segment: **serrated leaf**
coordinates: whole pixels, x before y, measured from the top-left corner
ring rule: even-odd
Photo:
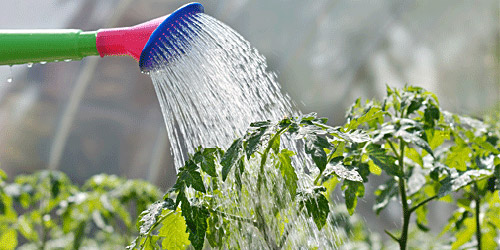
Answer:
[[[207,229],[207,220],[210,215],[208,211],[205,207],[196,206],[192,206],[185,197],[181,202],[181,206],[182,216],[184,217],[187,227],[187,231],[189,234],[189,240],[194,248],[196,250],[200,250],[203,248],[205,236]]]
[[[341,179],[345,179],[358,182],[363,182],[363,179],[359,173],[355,170],[350,170],[340,163],[335,164],[328,163],[324,172],[324,176],[328,176],[334,173],[335,175]]]
[[[393,156],[389,155],[387,150],[382,148],[381,149],[381,145],[375,144],[369,144],[366,148],[366,152],[374,163],[376,165],[386,172],[388,174],[394,176],[402,176],[399,166],[396,165],[396,158]]]
[[[215,167],[215,162],[216,158],[215,158],[214,154],[216,151],[217,150],[212,148],[208,148],[203,150],[203,157],[201,160],[201,169],[209,175],[213,177],[217,177],[217,175]]]
[[[476,178],[487,175],[492,175],[491,171],[480,169],[482,170],[468,170],[465,172],[460,173],[456,172],[453,172],[440,182],[441,183],[441,187],[438,192],[438,197],[443,197],[469,184]]]
[[[350,215],[352,215],[357,205],[357,201],[358,197],[363,197],[365,189],[363,184],[359,182],[356,182],[348,180],[344,180],[344,181],[342,185],[342,190],[344,190],[345,203],[348,211]]]
[[[154,224],[155,224],[159,217],[162,213],[163,209],[166,207],[166,203],[162,201],[157,201],[148,207],[148,209],[142,212],[140,216],[139,225],[139,231],[140,235],[145,235],[150,231],[151,231]]]
[[[321,230],[324,225],[326,224],[326,220],[330,211],[328,201],[323,194],[316,192],[312,192],[314,193],[301,194],[301,198],[299,202],[299,206],[306,209],[306,212],[309,217],[313,218],[313,220],[317,226],[318,230]]]
[[[434,154],[430,146],[425,140],[420,137],[421,131],[416,130],[411,132],[401,129],[394,134],[395,137],[399,137],[409,144],[414,144],[420,148],[424,149],[426,151],[433,156],[434,156]]]
[[[266,132],[267,131],[267,127],[260,127],[260,128],[253,132],[245,136],[245,152],[248,160],[252,156],[261,144],[261,140],[263,136]]]
[[[438,147],[443,144],[445,140],[449,140],[450,138],[450,131],[448,130],[442,130],[426,129],[425,132],[427,139],[428,143],[432,150],[434,150]]]
[[[326,153],[324,149],[325,148],[331,149],[331,145],[328,141],[328,140],[322,137],[314,135],[310,135],[306,137],[306,139],[305,152],[311,156],[316,165],[320,171],[321,172],[323,172],[326,166],[327,162],[327,157]]]
[[[448,167],[453,168],[454,168],[460,171],[464,171],[468,169],[466,163],[471,161],[470,160],[470,159],[472,151],[467,145],[460,146],[462,145],[458,145],[451,148],[450,147],[450,152],[451,152],[447,157],[445,161],[445,163]]]
[[[279,161],[278,166],[283,177],[285,181],[285,184],[291,196],[291,197],[295,197],[297,188],[297,184],[298,178],[294,168],[291,163],[291,157],[296,154],[292,151],[286,149],[282,149],[280,153],[278,155]]]
[[[373,209],[376,213],[378,215],[382,209],[383,210],[387,206],[392,198],[398,195],[398,190],[395,179],[394,178],[390,178],[385,184],[379,186],[379,187],[375,192],[376,197],[375,204],[373,207]]]
[[[223,181],[225,181],[231,169],[236,162],[240,156],[240,151],[242,147],[242,138],[235,140],[230,147],[225,153],[222,157],[221,161],[222,169],[222,175]]]
[[[162,249],[175,250],[181,250],[185,249],[189,244],[190,246],[189,235],[186,231],[187,230],[186,223],[180,212],[169,211],[168,213],[162,222],[161,227],[158,232],[158,237],[163,237],[162,244]]]
[[[196,190],[203,193],[206,193],[206,190],[203,181],[199,172],[197,171],[198,167],[193,161],[189,160],[190,161],[187,161],[185,166],[179,169],[178,178],[177,182],[181,182],[183,183],[188,187],[192,187]]]

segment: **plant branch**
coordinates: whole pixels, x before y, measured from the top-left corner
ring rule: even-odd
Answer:
[[[384,230],[384,232],[388,235],[394,240],[398,242],[401,240],[387,230]]]
[[[422,206],[431,201],[439,197],[436,195],[431,197],[430,197],[426,199],[418,204],[411,208],[410,208],[409,212],[412,213],[417,209]]]
[[[393,144],[390,140],[387,140],[388,143],[391,148],[398,159],[402,158],[401,157],[400,155]]]
[[[400,138],[400,151],[399,160],[400,170],[402,174],[399,178],[399,190],[401,198],[403,217],[403,226],[401,236],[399,239],[400,250],[405,250],[407,245],[408,236],[408,232],[410,219],[411,214],[408,203],[406,191],[406,185],[404,177],[404,153],[405,145],[404,141]]]
[[[475,211],[476,229],[477,248],[477,250],[482,250],[481,234],[480,219],[480,198],[478,197],[476,198],[475,199]]]

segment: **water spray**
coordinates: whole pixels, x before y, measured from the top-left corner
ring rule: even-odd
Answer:
[[[137,60],[142,71],[149,71],[154,63],[150,54],[157,51],[164,51],[166,57],[175,56],[168,47],[164,45],[175,47],[186,46],[189,38],[177,36],[179,25],[192,22],[191,17],[204,12],[204,7],[198,3],[190,3],[181,7],[169,15],[161,17],[130,27],[126,27],[106,29],[100,29],[96,31],[84,31],[76,29],[20,30],[0,30],[0,65],[6,65],[40,63],[73,60],[79,60],[88,56],[102,56],[127,55]]]

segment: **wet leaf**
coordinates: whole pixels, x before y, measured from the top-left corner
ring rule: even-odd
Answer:
[[[230,147],[223,156],[221,160],[222,170],[222,177],[223,181],[225,181],[231,169],[236,162],[240,156],[240,151],[242,147],[242,138],[235,140]]]
[[[358,197],[363,197],[364,195],[364,190],[365,192],[364,186],[362,183],[348,180],[344,180],[344,181],[342,185],[342,190],[344,190],[344,194],[346,206],[349,213],[351,215],[353,214],[355,209],[357,205],[357,201]]]
[[[443,197],[465,186],[470,184],[475,178],[487,175],[491,175],[491,171],[485,170],[468,170],[465,172],[460,173],[456,172],[452,172],[451,174],[441,181],[441,188],[439,189],[438,196]]]
[[[393,156],[389,155],[386,149],[381,148],[381,145],[375,144],[369,144],[366,148],[366,152],[369,156],[373,163],[379,167],[383,170],[388,174],[394,176],[400,176],[402,175],[398,165],[396,165],[396,158]]]
[[[175,211],[164,210],[164,213],[168,213],[167,214],[164,219],[158,232],[158,237],[163,237],[162,244],[163,249],[181,250],[185,249],[189,244],[190,246],[189,235],[186,231],[187,230],[186,223],[180,212]]]
[[[201,162],[201,169],[209,175],[213,177],[217,177],[217,175],[215,167],[215,163],[216,159],[214,154],[217,150],[214,148],[207,148],[203,150]]]
[[[192,187],[196,190],[203,193],[207,193],[202,179],[200,173],[196,170],[198,170],[198,166],[192,161],[188,159],[185,166],[179,169],[177,183],[183,183],[187,187]]]
[[[284,149],[278,154],[279,160],[278,166],[285,181],[285,184],[291,196],[291,197],[295,197],[297,188],[297,184],[298,178],[294,168],[291,163],[291,157],[296,154],[292,151],[285,149]]]
[[[321,172],[323,172],[326,166],[327,162],[327,156],[324,149],[327,148],[327,149],[331,149],[331,144],[324,138],[319,136],[313,135],[307,136],[306,139],[305,152],[311,156],[316,165],[320,171]]]
[[[359,173],[355,170],[350,170],[340,163],[338,163],[334,165],[330,163],[328,163],[324,173],[325,176],[328,176],[334,173],[338,178],[350,180],[352,181],[363,182],[363,179]]]
[[[199,250],[203,248],[205,237],[206,232],[208,227],[207,220],[210,215],[207,209],[201,206],[191,205],[189,201],[185,197],[181,202],[181,206],[182,216],[184,217],[187,227],[187,231],[189,234],[189,240],[194,248],[194,249]]]
[[[299,193],[300,198],[299,202],[299,206],[303,209],[305,208],[308,216],[312,217],[319,230],[326,224],[326,220],[330,211],[328,201],[324,195],[316,190],[313,192]]]

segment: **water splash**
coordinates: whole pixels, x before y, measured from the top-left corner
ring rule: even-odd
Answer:
[[[184,34],[188,37],[197,36],[191,42],[189,48],[180,48],[187,54],[167,59],[162,56],[168,53],[162,49],[155,57],[157,67],[149,71],[160,102],[172,147],[176,168],[181,167],[186,159],[186,153],[192,153],[194,149],[200,145],[207,147],[227,147],[229,143],[246,130],[251,122],[270,119],[274,120],[299,113],[293,107],[289,97],[281,93],[275,74],[266,71],[267,65],[264,57],[236,32],[208,15],[199,15],[190,26],[190,31],[197,34]]]
[[[158,47],[157,53],[152,56],[156,66],[148,72],[154,84],[166,125],[176,169],[181,167],[189,154],[193,153],[198,146],[227,148],[236,137],[243,135],[251,122],[262,120],[279,120],[286,116],[294,116],[300,114],[288,96],[282,93],[274,73],[268,72],[265,58],[240,35],[228,26],[205,14],[197,14],[181,25],[180,40],[189,41],[189,45],[177,43],[177,48],[162,49]],[[261,156],[257,155],[245,162],[245,174],[241,180],[246,188],[244,196],[235,192],[235,183],[228,181],[216,184],[219,188],[212,198],[229,213],[251,218],[255,216],[256,207],[262,207],[266,222],[269,226],[268,240],[276,242],[283,232],[283,225],[276,216],[276,194],[286,204],[293,204],[293,199],[285,189],[285,183],[278,169],[269,160],[266,170],[267,185],[259,197],[255,197],[258,168]],[[315,223],[308,217],[301,215],[297,207],[280,210],[280,219],[286,218],[291,229],[285,247],[310,249],[316,247],[320,249],[335,249],[340,240],[336,227],[330,222],[321,230],[317,229]],[[242,249],[265,249],[272,248],[261,233],[253,226],[242,227],[238,222],[228,225],[231,242],[227,242],[227,248],[237,246]],[[312,161],[303,154],[299,154],[293,159],[293,164],[299,177],[299,188],[306,189],[314,182],[301,170]],[[286,137],[281,144],[297,153],[304,151]],[[164,55],[175,55],[168,58]]]

